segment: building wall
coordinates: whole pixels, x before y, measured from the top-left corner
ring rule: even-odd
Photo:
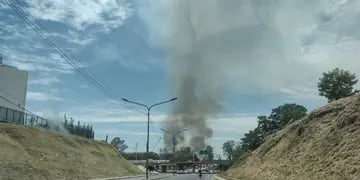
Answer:
[[[4,97],[16,103],[17,105],[12,104],[1,98],[0,99],[0,106],[6,107],[9,108],[23,112],[23,109],[19,107],[25,107],[26,101],[26,97],[27,85],[28,75],[26,71],[23,71],[13,67],[2,65],[0,65],[0,96]]]

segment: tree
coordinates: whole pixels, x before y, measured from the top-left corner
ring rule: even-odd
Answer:
[[[125,143],[125,140],[121,140],[120,137],[116,137],[112,139],[111,144],[115,149],[118,153],[122,154],[128,147]]]
[[[275,132],[277,128],[277,126],[275,122],[267,118],[269,117],[266,116],[258,116],[258,123],[257,127],[260,132],[260,133],[262,136],[262,138],[266,138],[264,137]]]
[[[326,72],[322,74],[324,75],[319,79],[318,85],[319,95],[327,98],[329,102],[331,102],[338,99],[350,96],[354,93],[353,91],[353,87],[358,81],[355,74],[351,73],[348,71],[343,70],[343,69],[336,68],[330,72]]]
[[[268,118],[274,123],[272,128],[276,129],[274,130],[279,130],[281,129],[290,122],[293,121],[298,120],[302,118],[307,115],[307,110],[304,106],[295,104],[284,104],[273,109],[271,113]]]
[[[214,158],[214,156],[213,147],[209,145],[207,146],[206,147],[207,155],[207,159],[208,161],[212,161]]]
[[[250,151],[254,150],[260,146],[262,144],[263,140],[262,136],[260,132],[259,128],[255,128],[254,130],[250,130],[249,132],[245,134],[243,138],[241,138],[241,145],[244,151]]]
[[[198,157],[194,152],[191,147],[182,147],[174,153],[176,154],[175,159],[178,162],[183,162],[192,161],[193,159],[193,154],[194,156],[195,161],[198,161],[199,159]]]
[[[126,158],[128,160],[146,160],[147,156],[150,159],[157,160],[161,159],[160,158],[159,154],[158,154],[154,152],[149,152],[148,154],[145,152],[131,152],[129,153],[123,153],[124,158]]]
[[[173,154],[169,149],[165,147],[166,148],[160,148],[159,155],[161,160],[169,160],[173,158]]]
[[[230,140],[226,142],[223,145],[223,153],[226,157],[227,155],[228,160],[232,160],[234,156],[234,152],[235,142],[234,140]]]

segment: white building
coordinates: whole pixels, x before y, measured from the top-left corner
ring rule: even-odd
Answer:
[[[9,66],[3,64],[1,54],[0,56],[0,120],[13,119],[20,123],[23,122],[23,114],[26,101],[27,83],[28,78],[28,74],[26,71],[20,70],[15,67]],[[13,111],[6,110],[6,108],[12,109]]]

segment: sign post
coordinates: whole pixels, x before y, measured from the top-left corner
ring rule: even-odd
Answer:
[[[200,150],[199,154],[202,155],[207,155],[208,154],[207,150]]]

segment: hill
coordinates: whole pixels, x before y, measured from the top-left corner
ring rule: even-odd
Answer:
[[[64,135],[50,132],[35,128],[4,123],[0,123],[0,180],[17,179],[34,179],[38,180],[47,179],[86,179],[106,177],[115,177],[141,174],[138,168],[129,163],[122,157],[117,154],[109,144],[70,135]]]
[[[334,179],[332,180],[360,179],[360,95],[351,96],[331,103],[312,112],[306,117],[289,125],[282,130],[272,135],[257,149],[248,155],[242,157],[226,172],[222,175],[230,179],[261,180],[270,179],[279,180],[284,179],[289,180]]]

